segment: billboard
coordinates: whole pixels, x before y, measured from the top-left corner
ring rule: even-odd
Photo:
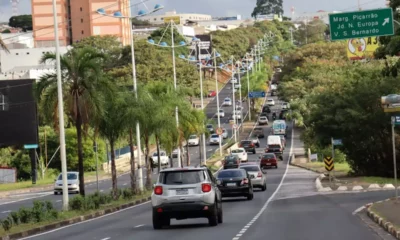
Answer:
[[[172,21],[176,24],[180,25],[178,24],[180,24],[180,20],[181,20],[180,16],[167,16],[169,17],[164,17],[164,23],[170,23]]]
[[[369,59],[374,58],[374,54],[375,50],[379,47],[379,44],[378,37],[367,37],[365,38],[349,39],[347,42],[347,55],[350,60],[356,60]]]
[[[34,80],[28,79],[23,80],[0,80],[0,148],[10,146],[20,146],[32,144],[38,144],[38,130],[37,107],[36,100],[34,96],[33,89]]]
[[[202,59],[211,58],[212,48],[211,40],[211,36],[209,35],[196,35],[197,38],[201,40],[200,41],[198,44],[198,45],[200,49],[200,59]],[[191,45],[190,49],[195,50],[196,46],[195,45],[197,44],[193,43],[192,42],[192,47]],[[193,57],[196,53],[196,51],[192,51],[192,52]],[[199,57],[197,56],[196,56],[197,58]]]

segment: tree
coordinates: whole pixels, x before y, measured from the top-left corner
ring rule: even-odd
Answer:
[[[325,35],[327,28],[327,26],[323,21],[319,20],[314,20],[308,23],[301,23],[301,24],[296,32],[295,31],[294,37],[298,43],[299,42],[302,45],[316,42],[325,40]]]
[[[102,104],[102,94],[111,90],[110,82],[102,76],[102,66],[98,63],[101,63],[105,56],[92,48],[71,49],[67,54],[61,56],[61,62],[64,96],[64,102],[66,106],[66,112],[69,119],[75,126],[77,134],[78,160],[80,183],[80,194],[85,196],[84,173],[84,164],[83,145],[82,141],[84,131],[83,127],[87,128],[91,117],[102,113],[101,102]],[[49,73],[42,76],[37,86],[37,95],[41,101],[42,109],[45,113],[47,118],[57,120],[59,116],[57,114],[57,73]],[[56,57],[55,53],[47,53],[42,56],[40,63],[55,62]]]
[[[11,33],[10,29],[6,29],[1,32],[2,33],[4,34]]]
[[[275,14],[283,15],[283,0],[257,0],[256,6],[253,11],[251,15],[253,18],[257,19],[258,15],[262,15]]]
[[[9,21],[8,25],[15,28],[20,28],[26,30],[32,30],[32,15],[21,15],[17,16],[12,16],[9,20]]]
[[[111,151],[111,166],[112,180],[113,198],[118,199],[117,177],[115,161],[115,145],[116,141],[122,137],[124,133],[127,129],[127,122],[130,121],[126,110],[127,106],[126,99],[122,94],[113,94],[115,95],[106,94],[106,100],[104,106],[104,112],[99,119],[98,124],[98,130],[101,136],[107,139],[110,145]]]

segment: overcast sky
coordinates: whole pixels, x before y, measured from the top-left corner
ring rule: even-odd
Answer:
[[[213,16],[230,16],[241,15],[249,18],[257,0],[157,0],[149,0],[145,3],[150,7],[158,3],[165,6],[165,11],[175,10],[181,13],[198,13],[209,14]],[[357,9],[358,0],[283,0],[284,6],[284,15],[289,16],[291,15],[290,9],[293,5],[296,14],[300,14],[306,12],[315,12],[319,10],[332,11],[348,11]],[[8,21],[11,15],[11,5],[10,0],[0,0],[0,21]],[[363,9],[367,9],[384,7],[385,0],[360,0],[361,6]],[[31,0],[20,0],[19,7],[19,14],[31,14]],[[131,0],[132,4],[135,2],[139,2],[139,0]]]

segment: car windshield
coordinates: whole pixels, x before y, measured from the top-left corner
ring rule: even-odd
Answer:
[[[78,175],[74,173],[67,173],[67,179],[70,180],[76,180],[78,177]],[[62,174],[60,174],[58,180],[62,180]]]
[[[272,102],[274,100],[272,99],[268,99],[268,102]]]
[[[261,116],[260,119],[262,120],[266,120],[268,118],[264,116]]]
[[[280,149],[281,148],[280,145],[268,145],[268,148],[273,149]]]
[[[273,154],[264,154],[263,157],[264,158],[268,159],[273,158],[275,158],[275,155]]]
[[[229,102],[231,100],[229,99],[224,99],[224,101]]]
[[[211,135],[211,138],[219,138],[219,135],[218,134],[215,134]]]
[[[220,114],[221,113],[225,112],[223,110],[219,110]]]
[[[162,172],[160,175],[160,183],[167,185],[174,185],[189,184],[193,184],[201,182],[205,180],[204,172],[200,170],[195,170],[197,171],[180,171]]]
[[[191,139],[197,139],[197,136],[196,135],[192,135],[188,138]]]
[[[226,158],[225,156],[225,161],[226,163],[235,162],[237,161],[237,158],[234,156],[227,156]]]
[[[251,144],[253,142],[251,141],[245,140],[247,141],[243,141],[240,143],[245,144]]]
[[[259,171],[259,167],[257,166],[241,166],[240,168],[247,170],[245,171],[258,172]]]
[[[222,170],[224,171],[220,171],[218,175],[218,178],[229,178],[242,177],[243,175],[241,171],[237,170]]]
[[[213,126],[211,125],[207,125],[207,128],[213,128]]]
[[[245,151],[242,149],[234,149],[236,150],[232,150],[231,153],[241,153]]]

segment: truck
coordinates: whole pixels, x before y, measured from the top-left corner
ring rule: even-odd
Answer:
[[[274,135],[269,135],[267,139],[267,145],[265,149],[265,153],[273,153],[279,158],[282,160],[283,160],[283,144],[280,136]]]
[[[286,134],[287,127],[286,122],[283,120],[275,120],[273,123],[272,130],[272,134],[275,135],[284,135],[286,137],[287,132]]]

